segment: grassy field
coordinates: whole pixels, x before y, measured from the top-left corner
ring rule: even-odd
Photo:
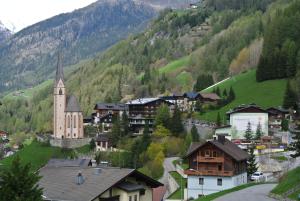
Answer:
[[[14,98],[32,98],[33,94],[38,91],[52,84],[53,82],[53,80],[47,80],[38,85],[34,87],[26,89],[13,92],[10,93],[5,96],[4,98],[9,98],[7,99]],[[16,95],[17,94],[19,95]]]
[[[290,171],[285,175],[284,175],[282,179],[279,183],[271,192],[277,194],[281,195],[283,194],[295,186],[300,184],[300,167],[299,167],[295,169]]]
[[[225,113],[232,108],[242,104],[246,104],[255,103],[260,106],[264,108],[275,106],[281,106],[283,102],[283,99],[287,80],[283,79],[277,80],[273,80],[257,83],[255,76],[256,70],[252,70],[233,77],[218,85],[216,85],[220,88],[221,94],[225,88],[228,92],[231,86],[232,86],[234,90],[236,95],[236,99],[234,101],[218,110],[209,111],[205,113],[197,116],[201,119],[209,121],[216,121],[217,115],[219,111],[221,116],[225,120]],[[203,92],[212,92],[213,88],[208,89]]]
[[[23,164],[31,163],[32,167],[32,170],[37,170],[43,166],[47,163],[49,159],[54,158],[68,158],[76,156],[73,150],[65,150],[61,149],[61,148],[48,146],[36,141],[34,141],[29,145],[25,145],[25,147],[14,155],[4,159],[0,161],[1,166],[0,167],[2,167],[6,168],[10,166],[13,159],[17,156],[19,156]],[[89,146],[87,145],[77,149],[75,150],[79,153],[83,153],[84,154],[89,152]]]
[[[184,57],[178,60],[176,60],[159,69],[159,73],[170,73],[179,69],[182,68],[186,67],[189,63],[190,59],[190,56],[185,56],[187,57]]]
[[[271,158],[280,162],[283,162],[288,160],[288,158],[284,156],[271,156]]]
[[[187,179],[183,178],[180,174],[175,171],[174,172],[170,172],[170,174],[176,181],[181,187],[175,191],[175,192],[170,195],[168,199],[181,199],[181,198],[183,199],[184,194],[184,190],[186,186],[187,182]]]
[[[226,190],[211,194],[197,199],[194,201],[211,201],[217,198],[227,194],[230,193],[244,189],[255,185],[259,185],[261,183],[250,183],[243,185],[239,186]]]

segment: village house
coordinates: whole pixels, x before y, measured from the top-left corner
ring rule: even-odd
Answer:
[[[111,151],[116,151],[116,148],[114,148],[108,135],[106,134],[100,134],[95,137],[96,149],[95,147],[96,151],[104,151],[102,152]]]
[[[160,98],[171,103],[175,105],[175,103],[181,112],[182,112],[186,111],[185,107],[184,96],[182,95],[174,94],[170,96],[161,96]]]
[[[160,98],[140,98],[142,99],[138,99],[127,102],[129,113],[129,126],[134,135],[138,135],[142,134],[146,124],[148,124],[150,131],[151,132],[153,128],[154,121],[156,114],[157,111],[160,106],[164,104],[168,106],[169,106],[171,113],[173,109],[173,103],[170,102]]]
[[[69,160],[51,159],[46,166],[40,169],[39,173],[42,178],[39,182],[39,186],[43,189],[43,199],[47,201],[57,200],[58,201],[136,201],[153,201],[154,195],[154,189],[163,186],[161,183],[145,175],[134,169],[117,168],[109,167],[94,167],[91,160],[85,159]]]
[[[289,110],[284,109],[280,107],[271,107],[265,110],[269,113],[269,129],[274,130],[281,130],[282,128],[281,129],[282,120],[285,119],[289,119]]]
[[[244,139],[245,132],[248,126],[249,122],[254,136],[257,127],[260,125],[263,135],[267,136],[269,133],[268,127],[269,123],[269,115],[268,111],[265,110],[254,104],[249,104],[251,105],[242,105],[235,108],[231,110],[226,113],[229,126],[224,127],[219,129],[217,127],[216,132],[221,132],[226,133],[231,136],[232,139]]]
[[[218,103],[221,99],[217,94],[213,93],[204,93],[192,92],[188,92],[183,94],[184,100],[183,102],[184,106],[184,111],[194,111],[197,101],[198,101],[202,104],[204,104],[217,105]]]
[[[206,195],[235,187],[247,183],[247,164],[248,154],[232,142],[225,138],[225,136],[219,135],[218,138],[207,142],[203,144],[193,143],[190,147],[185,157],[188,161],[190,167],[184,172],[187,176],[187,195],[184,197],[196,199],[201,196]]]
[[[111,132],[113,122],[113,118],[117,117],[118,116],[120,117],[120,119],[125,111],[128,115],[128,107],[126,104],[118,103],[97,103],[94,108],[95,112],[93,116],[94,116],[94,123],[100,125],[100,130],[105,133],[110,132]]]

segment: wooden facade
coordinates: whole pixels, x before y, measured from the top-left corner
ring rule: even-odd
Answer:
[[[232,156],[221,149],[213,143],[208,142],[201,146],[188,156],[189,169],[184,172],[188,175],[205,176],[227,176],[231,177],[232,176],[241,174],[246,172],[247,164],[247,153],[242,153],[244,158],[240,160],[235,160]],[[219,142],[216,143],[223,145],[227,149],[237,145],[232,145],[230,141],[223,139],[227,143],[226,145]]]

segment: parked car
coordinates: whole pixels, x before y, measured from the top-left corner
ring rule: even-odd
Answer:
[[[250,179],[253,181],[263,181],[264,180],[264,176],[262,172],[256,172],[252,174]]]

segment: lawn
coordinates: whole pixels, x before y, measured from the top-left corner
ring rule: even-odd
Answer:
[[[168,173],[176,180],[176,181],[180,187],[173,193],[167,198],[170,199],[180,199],[184,197],[184,189],[186,188],[187,184],[187,179],[183,178],[180,174],[175,171],[171,172]]]
[[[187,86],[187,87],[191,85],[190,82],[192,82],[192,75],[188,72],[184,71],[182,72],[176,76],[176,79],[181,86]]]
[[[283,194],[295,186],[300,184],[300,167],[297,168],[292,170],[288,172],[288,173],[284,175],[278,185],[271,191],[272,193],[281,195]]]
[[[288,160],[288,158],[284,156],[271,156],[271,158],[280,162],[283,162]]]
[[[299,194],[300,196],[300,190],[297,191],[289,196],[287,196],[291,199],[296,200],[300,200],[298,197]]]
[[[197,116],[200,119],[210,121],[216,121],[217,115],[219,111],[221,116],[225,120],[225,113],[232,108],[242,104],[246,104],[255,103],[260,106],[264,108],[275,106],[281,106],[283,102],[283,99],[287,80],[283,79],[266,81],[260,83],[256,82],[256,71],[254,70],[249,71],[233,77],[217,85],[220,88],[221,94],[225,88],[228,92],[231,86],[232,86],[236,95],[236,99],[234,101],[218,110],[213,110]],[[212,92],[213,88],[208,89],[203,92]]]
[[[244,189],[255,185],[259,185],[261,183],[249,183],[247,184],[241,185],[233,188],[222,191],[215,193],[205,196],[202,197],[195,200],[196,201],[211,201],[217,198],[227,194],[230,193]]]
[[[181,57],[183,58],[174,61],[159,69],[159,73],[167,73],[165,74],[170,73],[181,68],[182,68],[186,67],[189,63],[190,59],[190,56],[185,56],[187,57]]]
[[[10,166],[13,159],[17,156],[19,156],[23,164],[31,163],[32,167],[32,170],[37,170],[43,166],[47,163],[49,159],[54,158],[67,158],[74,157],[75,155],[74,151],[70,149],[65,150],[61,149],[61,148],[48,146],[39,142],[35,141],[34,141],[29,145],[25,145],[23,149],[19,151],[14,155],[4,159],[0,161],[1,166],[5,168]],[[75,149],[80,153],[87,153],[88,147],[89,146],[85,146],[83,147]]]

